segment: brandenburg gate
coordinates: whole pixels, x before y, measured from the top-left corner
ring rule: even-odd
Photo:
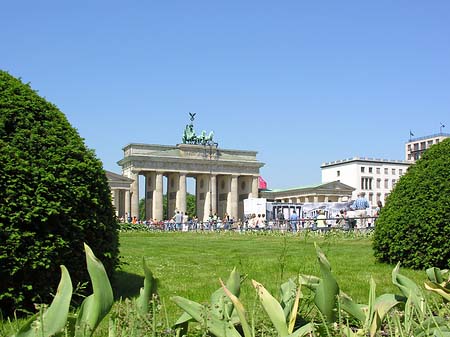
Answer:
[[[146,219],[164,220],[163,207],[163,191],[167,192],[168,218],[172,217],[176,211],[186,213],[187,177],[195,178],[196,214],[200,221],[206,221],[210,215],[224,216],[225,213],[236,219],[243,217],[243,200],[252,197],[258,197],[258,184],[259,170],[264,164],[255,159],[257,152],[253,151],[221,149],[212,139],[212,132],[207,136],[204,130],[201,135],[196,136],[192,124],[195,114],[191,114],[191,123],[187,125],[182,139],[183,143],[174,146],[162,145],[140,144],[131,143],[123,148],[124,156],[118,163],[122,168],[122,175],[132,179],[131,189],[125,193],[124,200],[125,205],[121,208],[131,216],[139,217],[139,202],[140,188],[144,188]],[[144,176],[145,186],[139,186],[139,175]],[[166,177],[166,187],[164,188],[164,177]]]

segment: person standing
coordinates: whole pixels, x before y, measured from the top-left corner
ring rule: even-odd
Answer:
[[[352,206],[352,209],[355,211],[355,215],[357,219],[357,227],[360,228],[366,228],[367,220],[367,208],[371,207],[370,206],[369,203],[365,197],[365,192],[360,192],[357,197]]]
[[[290,224],[291,231],[295,233],[296,231],[297,233],[297,229],[298,215],[297,216],[295,209],[290,216],[289,220]]]

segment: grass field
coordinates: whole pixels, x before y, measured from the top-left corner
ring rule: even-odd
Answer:
[[[377,294],[389,292],[398,293],[398,289],[391,283],[391,273],[394,266],[377,263],[373,256],[370,238],[338,235],[317,236],[265,235],[248,233],[242,234],[229,232],[217,233],[187,233],[171,232],[167,233],[121,233],[121,256],[124,263],[113,284],[116,297],[127,297],[137,295],[143,281],[142,256],[160,283],[158,291],[166,307],[171,323],[182,312],[170,300],[170,296],[178,295],[200,302],[206,302],[213,291],[220,287],[219,278],[226,279],[234,266],[242,274],[247,275],[247,280],[243,282],[241,298],[244,303],[254,303],[255,292],[249,280],[254,279],[261,283],[273,294],[277,297],[279,284],[299,274],[311,274],[319,276],[319,270],[314,245],[316,241],[327,256],[332,266],[332,270],[342,290],[358,301],[367,303],[370,276],[377,282]],[[401,273],[422,285],[426,277],[425,272],[402,269]]]
[[[120,236],[121,269],[116,275],[112,283],[115,297],[117,301],[112,311],[127,310],[125,304],[119,304],[119,299],[131,298],[138,295],[144,279],[143,274],[142,257],[158,281],[158,291],[162,305],[159,314],[160,329],[163,330],[173,325],[182,312],[169,298],[176,295],[202,303],[207,303],[212,293],[220,287],[219,278],[226,280],[234,266],[242,274],[247,276],[242,285],[240,298],[247,310],[254,313],[256,320],[264,320],[264,314],[257,301],[255,291],[251,284],[252,279],[261,283],[277,298],[280,284],[300,274],[320,275],[314,243],[318,244],[326,255],[331,264],[333,273],[341,289],[360,303],[368,303],[369,281],[372,276],[377,285],[377,294],[400,292],[391,282],[391,273],[394,266],[377,263],[373,256],[370,237],[351,233],[329,233],[325,235],[307,234],[294,235],[288,234],[217,232],[184,233],[178,232],[122,232]],[[425,272],[401,269],[401,273],[410,278],[422,287],[426,277]],[[0,325],[0,335],[11,335],[22,321],[11,324],[3,321]],[[104,319],[93,336],[108,336],[108,319]]]

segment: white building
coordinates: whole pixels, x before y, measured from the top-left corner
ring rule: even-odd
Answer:
[[[405,160],[410,162],[414,162],[419,159],[424,151],[434,144],[441,142],[445,139],[450,137],[450,134],[442,133],[443,132],[433,135],[415,138],[410,139],[405,145]]]
[[[401,176],[406,173],[407,169],[412,163],[407,161],[397,160],[390,160],[355,157],[347,159],[324,163],[321,165],[322,177],[322,183],[337,181],[355,188],[352,194],[352,199],[356,199],[358,193],[362,192],[366,192],[366,197],[372,206],[376,206],[377,201],[380,200],[384,204],[385,199]]]

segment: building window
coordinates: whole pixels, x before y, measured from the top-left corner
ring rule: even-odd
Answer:
[[[338,170],[337,173],[337,177],[340,177],[340,170]]]
[[[403,170],[401,169],[399,169],[399,174],[400,176],[403,175]]]
[[[384,187],[385,189],[389,188],[388,185],[389,180],[387,179],[385,179],[384,182]]]
[[[433,143],[433,141],[431,140],[428,141],[428,146],[426,147],[430,147]]]
[[[381,171],[380,168],[376,168],[376,174],[380,174]]]
[[[396,169],[394,168],[392,168],[392,175],[395,175],[396,173]]]
[[[361,173],[364,173],[365,171],[365,167],[361,167]]]
[[[372,167],[369,167],[368,169],[370,174],[371,172],[372,174],[372,169],[373,171]]]
[[[377,179],[376,184],[376,188],[379,189],[381,188],[381,179]]]
[[[392,187],[394,187],[396,183],[396,179],[392,179]]]
[[[388,173],[388,168],[384,168],[384,174],[387,175]]]
[[[368,177],[362,177],[361,180],[361,189],[364,190],[372,190],[372,178]]]
[[[369,201],[371,205],[373,202],[373,193],[369,193]]]

